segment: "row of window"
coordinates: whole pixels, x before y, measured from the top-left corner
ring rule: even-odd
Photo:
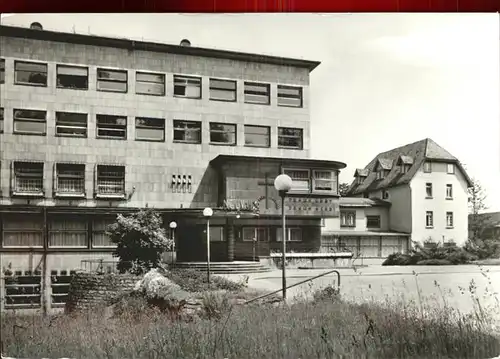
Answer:
[[[446,228],[451,229],[454,227],[454,219],[453,212],[449,211],[445,213],[446,223]],[[426,228],[433,228],[434,226],[434,212],[432,211],[426,211]]]
[[[28,162],[12,161],[11,190],[13,196],[43,197],[45,195],[44,182],[44,163],[40,162]],[[86,198],[85,173],[85,164],[57,163],[54,166],[54,197],[59,198]],[[96,165],[94,177],[95,181],[95,198],[101,198],[118,199],[125,198],[125,166],[117,165]]]
[[[15,60],[14,65],[14,84],[47,87],[48,63]],[[88,90],[89,76],[89,68],[82,66],[72,66],[57,64],[56,69],[56,88],[69,89]],[[105,68],[97,68],[96,85],[97,91],[122,93],[127,93],[129,85],[128,71]],[[135,93],[141,95],[166,96],[166,74],[158,73],[135,71]],[[197,99],[202,99],[202,77],[173,74],[174,87],[173,92],[174,97]],[[209,99],[216,101],[237,102],[237,80],[209,78]],[[250,82],[244,81],[244,102],[250,104],[256,104],[271,105],[271,85],[267,83]],[[303,107],[302,87],[283,85],[277,85],[277,105],[287,107]],[[0,83],[5,83],[5,59],[0,59]]]
[[[293,169],[287,169],[283,169],[283,173],[287,174],[292,180],[292,186],[289,192],[320,192],[337,193],[338,178],[336,172],[331,170],[325,170]]]
[[[381,180],[383,179],[389,174],[390,170],[386,169],[380,167],[376,172],[376,178],[377,180]],[[400,170],[403,174],[408,172],[412,165],[410,164],[405,163],[401,162],[399,166],[400,166]],[[424,164],[423,169],[424,173],[432,173],[432,162],[425,161]],[[447,166],[447,174],[454,174],[455,172],[455,165],[452,163],[448,163]],[[358,177],[358,182],[360,185],[363,181],[363,177]]]
[[[48,221],[48,244],[50,248],[110,248],[116,246],[105,233],[108,226],[114,222],[114,218],[108,217],[91,220],[84,220],[77,218],[59,216]],[[14,216],[5,216],[2,225],[2,247],[7,248],[40,248],[44,247],[43,234],[43,217],[34,215],[21,217]],[[238,236],[242,241],[263,242],[275,241],[282,242],[282,227],[259,227],[245,226],[241,228],[241,232],[237,229]],[[210,226],[210,242],[226,241],[224,226]],[[302,227],[287,227],[287,241],[302,241]]]
[[[426,183],[425,187],[426,189],[426,198],[428,199],[432,199],[433,197],[433,184],[431,183]],[[450,200],[453,199],[453,185],[451,184],[446,184],[446,193],[445,198]]]
[[[432,173],[432,162],[425,161],[424,164],[423,171],[426,173]],[[455,172],[455,165],[452,163],[447,163],[447,174],[454,174]]]
[[[27,135],[46,135],[47,123],[47,111],[19,109],[13,109],[13,133]],[[88,115],[83,113],[55,112],[55,136],[87,138],[88,134]],[[127,140],[127,117],[101,114],[96,114],[96,139],[110,139]],[[135,140],[142,141],[156,141],[165,142],[166,121],[162,118],[135,117]],[[177,120],[173,119],[173,142],[200,144],[202,140],[202,122],[196,121]],[[210,130],[210,144],[237,145],[237,124],[211,122],[209,126]],[[244,125],[245,146],[260,147],[271,147],[271,126]],[[278,147],[289,149],[303,149],[303,130],[299,128],[278,127]],[[4,131],[4,110],[0,107],[0,133]]]
[[[341,211],[340,216],[340,227],[347,227],[356,228],[356,211]],[[381,228],[381,220],[379,215],[367,215],[366,218],[366,228],[379,229]]]

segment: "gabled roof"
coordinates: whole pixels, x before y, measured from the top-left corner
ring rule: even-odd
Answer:
[[[378,157],[377,162],[378,160],[376,168],[381,168],[384,170],[391,170],[392,168],[393,162],[394,161],[388,158],[379,158]]]
[[[359,169],[359,168],[355,170],[354,177],[367,177],[369,173],[370,172],[366,169]]]
[[[459,160],[431,139],[428,138],[387,151],[378,154],[364,169],[370,173],[360,185],[354,180],[348,191],[348,195],[354,195],[384,189],[391,187],[407,184],[412,180],[424,161],[446,162],[455,163],[465,177],[469,187],[472,186],[472,182],[459,161]],[[410,157],[412,160],[412,165],[406,173],[401,172],[400,166],[393,166],[388,175],[381,179],[377,179],[375,171],[378,164],[383,165],[389,162],[396,163],[400,160],[409,161]]]
[[[398,163],[408,164],[410,165],[414,163],[414,161],[412,157],[411,156],[401,155],[399,158]]]

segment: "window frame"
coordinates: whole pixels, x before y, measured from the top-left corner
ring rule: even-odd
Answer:
[[[311,173],[312,175],[312,192],[315,193],[332,193],[336,194],[337,192],[337,188],[336,171],[332,170],[324,169],[312,169]],[[316,181],[322,181],[327,182],[327,181],[331,182],[332,188],[333,189],[329,190],[316,189]],[[316,178],[316,173],[318,172],[325,172],[323,173],[329,172],[331,176],[330,180]]]
[[[53,190],[55,198],[86,198],[86,168],[85,164],[77,163],[70,163],[58,162],[54,164],[54,181]],[[82,185],[81,191],[69,192],[60,192],[60,183],[59,183],[61,172],[60,174],[61,167],[70,167],[75,166],[75,171],[67,171],[70,172],[78,172],[78,170],[82,172],[80,175],[70,174],[64,174],[63,178],[75,178],[80,181],[81,181]]]
[[[452,211],[447,211],[446,214],[446,229],[453,229],[454,227],[454,215]]]
[[[433,213],[433,211],[426,211],[425,224],[427,229],[428,228],[434,228]]]
[[[385,200],[389,199],[390,195],[389,197],[389,193],[388,191],[384,189],[383,191],[382,189],[382,199]]]
[[[84,113],[71,112],[55,111],[55,137],[67,137],[84,138],[88,138],[88,114]],[[62,114],[69,115],[80,115],[85,116],[85,127],[81,126],[75,125],[77,124],[71,125],[71,121],[61,121],[65,124],[60,124],[61,120],[58,116]],[[58,130],[60,128],[72,128],[77,129],[84,130],[84,135],[80,135],[68,133],[59,133]]]
[[[238,97],[237,94],[237,81],[235,80],[216,78],[209,78],[209,100],[213,101],[230,102],[237,102]],[[233,93],[234,95],[234,99],[230,99],[216,98],[212,97],[212,90],[220,91],[228,93]],[[218,87],[213,85],[211,81],[218,81],[228,83],[233,83],[234,85],[234,90],[229,90],[226,88]]]
[[[453,185],[451,184],[446,184],[446,196],[445,198],[449,200],[453,199]]]
[[[89,237],[88,233],[89,229],[89,224],[87,218],[83,217],[83,220],[81,220],[81,223],[85,223],[85,229],[53,229],[52,225],[55,222],[56,218],[50,218],[48,221],[48,248],[89,248]],[[52,234],[57,234],[57,233],[80,234],[85,234],[85,245],[55,245],[51,244]],[[64,219],[60,222],[73,222],[78,221],[79,217],[77,216],[66,215],[57,218],[57,220]]]
[[[0,84],[5,84],[5,76],[6,70],[5,72],[6,62],[4,58],[0,58]]]
[[[156,142],[165,142],[166,134],[166,121],[164,118],[142,117],[135,117],[135,141]],[[157,139],[142,137],[138,137],[138,133],[137,129],[142,129],[157,130],[161,131],[162,137],[161,139]],[[160,122],[161,120],[162,126],[158,126],[144,125],[145,124],[138,125],[138,120],[147,120],[145,121],[151,120]]]
[[[94,197],[97,199],[126,199],[126,165],[108,164],[96,164],[95,169],[95,178]],[[116,180],[116,182],[120,181],[124,182],[123,183],[121,192],[116,192],[112,193],[108,192],[102,192],[100,187],[104,185],[99,182],[105,180],[99,177],[103,175],[100,171],[104,169],[104,168],[111,169],[113,168],[120,169],[120,172],[123,172],[123,176]],[[104,178],[118,178],[118,176],[112,176],[108,175]],[[113,171],[107,171],[111,173]]]
[[[447,174],[455,174],[455,164],[453,163],[449,163],[445,164],[447,165]],[[451,172],[450,170],[451,167]]]
[[[426,173],[432,173],[432,162],[428,161],[425,161],[423,165],[423,172]]]
[[[105,234],[106,230],[107,229],[101,230],[103,229],[96,230],[97,225],[96,227],[95,222],[100,221],[104,222],[112,218],[110,217],[104,217],[106,218],[97,219],[93,218],[92,221],[92,230],[90,236],[90,243],[91,249],[113,249],[117,247],[117,245],[116,244],[106,245],[95,245],[95,235],[98,234]],[[113,222],[109,223],[106,227],[114,223],[114,219]]]
[[[282,107],[299,108],[303,108],[303,88],[302,86],[282,85],[278,84],[277,87],[277,106]],[[299,99],[299,105],[280,104],[280,98],[288,98]],[[298,97],[290,95],[286,96],[280,95],[280,90],[298,90]]]
[[[226,236],[225,238],[226,230],[224,225],[211,225],[209,226],[210,234],[209,232],[210,237],[210,239],[209,237],[211,243],[221,243],[226,242]],[[215,239],[212,237],[212,233],[215,233],[215,229],[216,230],[220,231],[221,236],[220,239]],[[204,232],[206,238],[206,228],[205,226]]]
[[[267,106],[271,104],[271,85],[268,83],[248,81],[244,81],[244,87],[243,91],[244,101],[245,104],[260,105],[267,105]],[[251,101],[248,100],[247,95],[263,96],[267,97],[267,102]],[[247,86],[252,86],[257,87],[255,88],[261,87],[266,89],[266,92],[261,92],[247,89]]]
[[[173,132],[173,142],[175,143],[192,144],[201,144],[202,142],[202,122],[200,121],[184,120],[178,119],[174,119],[172,128]],[[199,133],[199,141],[179,140],[175,139],[175,131],[181,131],[184,133],[184,137],[186,137],[186,133],[190,131],[197,132]],[[182,128],[176,127],[176,122],[178,126],[181,122],[184,125],[192,124],[196,124],[197,126],[196,130],[188,129],[186,125],[184,128]]]
[[[14,85],[28,86],[43,87],[48,87],[48,63],[35,61],[15,60],[14,61]],[[45,68],[45,72],[40,72],[41,74],[45,73],[45,82],[44,84],[40,83],[26,82],[18,81],[18,71],[25,72],[29,72],[31,71],[22,70],[18,70],[17,67],[18,64],[30,64],[43,65]]]
[[[367,228],[380,229],[381,227],[381,216],[379,215],[366,215],[366,226]],[[373,226],[374,225],[369,225],[370,221],[371,220],[376,220],[378,224],[379,225]]]
[[[426,182],[425,185],[425,191],[426,199],[432,199],[433,197],[433,184],[430,182]]]
[[[173,77],[173,97],[177,98],[198,99],[202,99],[202,89],[203,91],[202,77],[198,76],[183,75],[179,74],[174,74]],[[180,84],[176,84],[176,79],[179,83],[182,80],[184,80],[184,84],[185,88],[184,93],[186,93],[186,90],[190,81],[194,81],[198,82],[199,86],[199,96],[195,97],[195,96],[182,95],[176,94],[176,86],[180,86]]]
[[[3,248],[44,248],[43,229],[43,219],[41,215],[37,214],[28,214],[28,216],[34,216],[35,220],[28,222],[31,223],[37,223],[36,219],[40,219],[39,220],[40,227],[38,228],[33,227],[28,229],[24,228],[8,228],[4,223],[0,229],[1,233],[0,238],[0,246]],[[5,245],[6,236],[7,238],[6,233],[14,233],[18,234],[27,233],[34,233],[39,235],[39,244],[35,245]],[[15,217],[21,216],[19,214],[8,214],[3,216],[4,222],[8,216]],[[10,220],[9,223],[12,223]],[[19,222],[14,222],[15,223]]]
[[[278,143],[277,141],[278,147],[278,148],[283,149],[303,150],[304,148],[304,131],[302,128],[286,127],[278,127],[277,133]],[[296,136],[286,135],[280,134],[281,129],[282,130],[299,130],[300,132],[300,146],[289,146],[281,145],[280,142],[280,138],[299,138]]]
[[[11,195],[14,197],[35,197],[40,198],[44,197],[45,193],[45,165],[43,162],[31,161],[14,161],[10,164],[12,164],[11,180]],[[41,186],[38,191],[27,191],[19,190],[18,186],[21,178],[33,178],[40,182]],[[31,170],[37,170],[39,171],[38,175],[34,174],[30,174],[29,171],[20,177],[18,176],[19,168],[25,166],[27,167],[32,166]],[[36,165],[37,169],[34,168]]]
[[[127,140],[128,134],[128,116],[113,115],[101,114],[96,114],[96,120],[95,124],[96,128],[96,139],[100,139],[121,140]],[[100,128],[99,122],[100,118],[102,120],[105,118],[114,118],[115,120],[120,119],[125,119],[125,124],[123,125],[106,124],[104,128]],[[100,135],[98,130],[119,131],[124,131],[124,137],[117,137],[106,135]],[[123,126],[124,130],[119,128],[115,128],[112,126]]]
[[[78,90],[83,91],[87,91],[89,88],[89,68],[86,66],[71,65],[61,64],[57,64],[56,67],[56,88],[61,89]],[[59,83],[59,75],[60,77],[59,70],[61,68],[68,68],[85,69],[87,74],[86,75],[86,87],[84,88],[78,88],[61,86]],[[77,75],[62,75],[65,76],[75,76]],[[82,76],[77,76],[79,77],[84,77]]]
[[[266,242],[270,242],[270,232],[269,227],[257,226],[253,226],[249,225],[247,226],[242,226],[241,233],[241,240],[244,242],[261,242],[259,243]],[[245,237],[245,233],[243,233],[247,230],[253,230],[255,240],[251,239],[246,239]],[[264,233],[264,239],[259,238],[259,231],[263,231]]]
[[[115,69],[104,67],[98,67],[96,70],[96,90],[99,92],[122,93],[128,93],[128,76],[128,71],[121,69]],[[103,71],[111,73],[125,74],[125,80],[114,79],[100,78],[99,75],[99,71]],[[106,89],[101,88],[100,85],[101,81],[103,83],[124,83],[125,87],[124,91],[120,90]]]
[[[135,70],[135,94],[141,95],[152,96],[157,96],[162,97],[166,96],[166,75],[163,73],[158,73],[145,71],[141,71],[137,70],[136,72]],[[155,93],[150,93],[142,92],[138,91],[138,87],[137,84],[162,84],[162,92],[161,94]],[[159,76],[161,77],[163,81],[162,82],[154,81],[139,80],[137,75],[148,75]]]
[[[215,145],[232,146],[236,146],[237,144],[237,124],[231,123],[211,122],[209,124],[209,131],[210,145]],[[212,140],[212,133],[226,133],[225,131],[215,130],[212,129],[212,125],[216,125],[231,126],[234,128],[234,142],[216,142]]]
[[[311,193],[313,187],[312,186],[311,170],[307,168],[306,168],[305,168],[283,167],[281,172],[288,175],[292,180],[292,187],[289,192],[290,193]],[[299,189],[294,189],[293,185],[294,177],[290,175],[290,172],[307,172],[308,189],[307,190]],[[306,179],[296,178],[297,181],[303,181]]]
[[[12,133],[18,135],[46,136],[47,132],[47,118],[48,112],[45,110],[25,109],[13,108],[13,124]],[[16,130],[16,122],[20,122],[18,121],[26,123],[44,123],[44,128],[43,132],[20,131]],[[44,113],[44,120],[40,119],[24,117],[17,117],[15,113],[19,111],[28,112],[33,112]]]
[[[270,148],[271,146],[271,126],[259,125],[245,124],[244,127],[244,132],[245,142],[244,146],[249,147],[266,148]],[[247,132],[246,130],[250,128],[263,128],[267,129],[268,133],[267,135],[268,145],[266,146],[257,144],[253,144],[247,143]],[[261,134],[253,133],[248,133],[251,135],[256,135],[261,136]]]
[[[0,107],[0,133],[3,133],[4,131],[4,123],[5,123],[4,121],[5,111],[3,107]]]
[[[303,242],[303,236],[304,234],[302,228],[295,225],[294,226],[290,226],[290,227],[286,226],[286,243],[295,242]],[[275,227],[276,241],[277,242],[282,242],[282,239],[279,237],[282,236],[282,231],[283,233],[282,227]],[[299,231],[300,231],[300,238],[299,240],[293,239],[291,234],[292,230]]]
[[[340,217],[340,227],[343,228],[356,228],[356,211],[348,210],[346,210],[342,211],[341,209],[339,219]],[[352,217],[352,224],[349,224],[347,218]]]

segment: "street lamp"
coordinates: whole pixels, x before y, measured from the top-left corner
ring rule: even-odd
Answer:
[[[172,268],[174,264],[174,254],[176,258],[176,251],[175,234],[175,230],[177,226],[177,224],[175,221],[171,221],[173,222],[170,222],[169,226],[171,230],[172,234],[173,247],[172,254]]]
[[[282,292],[283,300],[286,301],[286,272],[285,268],[286,264],[286,226],[285,222],[286,218],[285,213],[285,199],[287,192],[291,189],[292,185],[292,181],[291,177],[285,174],[281,174],[276,177],[274,181],[274,185],[279,194],[281,198],[282,220]]]
[[[203,216],[207,218],[206,230],[207,242],[207,276],[208,284],[210,284],[210,228],[209,224],[210,222],[210,218],[213,214],[213,210],[208,207],[203,210]]]

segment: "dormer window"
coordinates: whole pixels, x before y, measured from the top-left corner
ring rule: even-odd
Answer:
[[[410,168],[410,165],[402,163],[400,166],[401,170],[401,174],[402,172],[403,174],[408,172]]]
[[[389,171],[382,169],[380,169],[380,170],[376,172],[376,178],[377,180],[381,180],[384,179],[387,175]]]
[[[357,176],[356,179],[356,184],[360,185],[364,182],[365,178],[366,177],[361,176]]]
[[[355,179],[355,183],[358,185],[361,185],[364,181],[366,178],[368,174],[368,170],[364,169],[356,169],[354,175]]]
[[[399,157],[398,164],[400,168],[400,171],[402,174],[407,173],[410,169],[413,163],[413,158],[410,156],[404,155],[402,155]]]

